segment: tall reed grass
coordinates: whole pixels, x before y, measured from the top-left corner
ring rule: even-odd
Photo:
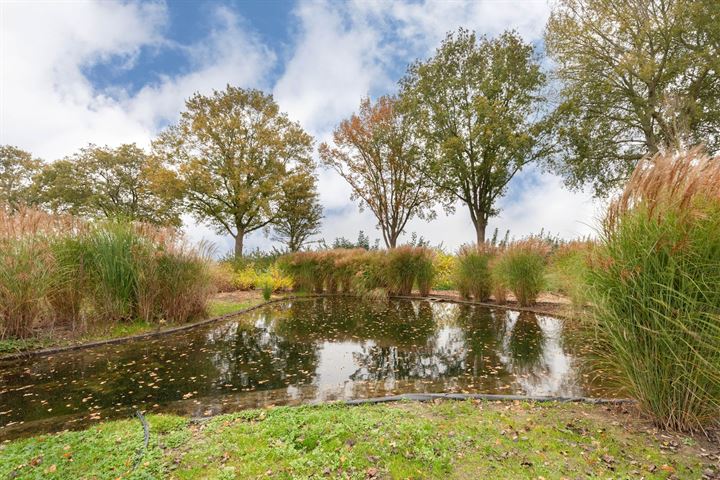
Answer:
[[[457,257],[457,264],[454,283],[461,297],[467,299],[471,297],[477,301],[485,301],[489,299],[492,287],[489,265],[494,253],[493,247],[486,245],[479,245],[472,244],[462,246],[458,252]]]
[[[39,328],[67,328],[75,332],[84,331],[87,327],[140,318],[150,322],[156,321],[181,322],[204,314],[206,300],[211,291],[211,283],[206,259],[202,252],[188,247],[174,231],[138,224],[116,221],[89,224],[67,216],[54,216],[31,210],[23,210],[12,214],[0,208],[0,337],[26,338],[34,335]]]
[[[598,248],[592,254],[588,277],[593,308],[592,322],[597,338],[598,367],[638,401],[641,408],[661,427],[684,430],[698,430],[717,423],[720,413],[720,158],[709,158],[697,149],[681,155],[658,155],[640,162],[622,195],[610,206]]]
[[[529,306],[535,303],[538,295],[545,287],[545,263],[550,248],[548,244],[540,238],[536,237],[529,238],[513,242],[504,248],[493,265],[496,281],[506,286],[512,292],[520,306]]]
[[[584,306],[588,301],[588,289],[586,280],[590,255],[595,243],[588,240],[576,240],[560,244],[551,254],[548,267],[548,289],[568,297],[574,307],[579,308]]]
[[[299,252],[285,255],[278,260],[278,264],[283,271],[292,278],[295,288],[304,291],[335,293],[339,291],[374,297],[392,295],[410,295],[416,286],[424,296],[428,294],[434,277],[433,252],[425,247],[404,246],[386,251],[369,251],[362,249],[340,249]]]

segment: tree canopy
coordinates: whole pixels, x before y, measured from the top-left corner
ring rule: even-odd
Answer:
[[[282,192],[277,207],[277,213],[273,221],[274,239],[286,245],[291,252],[299,251],[308,241],[311,237],[319,233],[323,216],[316,185],[316,180],[312,173],[298,168],[288,176],[281,186]]]
[[[720,3],[715,0],[636,0],[619,2],[614,0],[558,0],[548,23],[545,36],[548,53],[557,64],[556,75],[561,84],[560,103],[556,117],[561,153],[552,163],[555,169],[564,176],[569,185],[575,187],[591,184],[597,195],[604,196],[626,179],[642,156],[660,151],[704,143],[713,152],[720,150]]]
[[[351,199],[359,199],[361,208],[368,207],[376,218],[386,246],[391,248],[395,246],[408,221],[414,217],[431,219],[434,215],[432,208],[434,196],[430,183],[419,164],[420,152],[405,117],[398,107],[397,99],[390,97],[380,97],[374,105],[368,97],[361,102],[359,113],[341,122],[333,134],[334,147],[325,143],[320,146],[320,154],[323,162],[341,175],[350,185],[353,191]]]
[[[42,162],[34,158],[31,154],[16,147],[8,145],[0,146],[0,207],[5,206],[13,210],[15,210],[24,205],[32,204],[35,200],[32,194],[32,187],[34,178],[40,171],[42,167]]]
[[[310,169],[313,140],[296,122],[291,121],[280,110],[273,97],[258,90],[228,86],[224,91],[215,91],[209,96],[196,93],[189,99],[178,123],[162,132],[153,145],[157,154],[174,163],[184,190],[186,206],[196,219],[212,226],[220,233],[227,233],[235,239],[235,255],[242,256],[243,242],[246,234],[269,226],[277,216],[279,202],[283,193],[282,185],[295,168]]]
[[[149,155],[135,144],[123,144],[116,148],[90,145],[71,156],[45,165],[36,179],[35,186],[37,201],[49,210],[94,218],[110,218],[121,217],[131,220],[163,225],[180,226],[181,222],[178,198],[179,187],[172,173],[156,158]]]
[[[515,174],[528,163],[549,153],[547,123],[543,115],[544,99],[541,93],[546,81],[532,46],[524,43],[515,32],[506,32],[496,38],[490,39],[463,29],[449,34],[429,60],[412,64],[401,82],[403,104],[412,119],[413,129],[422,142],[425,153],[424,168],[449,209],[459,200],[467,206],[475,229],[478,244],[484,242],[488,219],[498,213],[496,202],[505,192],[508,184]]]

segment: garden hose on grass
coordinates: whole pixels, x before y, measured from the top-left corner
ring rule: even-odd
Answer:
[[[144,433],[144,442],[142,447],[137,450],[135,456],[136,458],[133,466],[131,471],[133,471],[137,468],[141,461],[148,446],[149,442],[149,426],[146,419],[142,413],[138,410],[135,414],[140,421],[142,425]]]
[[[567,403],[574,402],[579,403],[602,404],[618,404],[633,403],[633,399],[616,399],[581,397],[538,396],[510,395],[488,394],[433,393],[432,393],[427,393],[423,394],[404,394],[364,399],[345,400],[343,403],[347,405],[353,405],[372,404],[403,401],[415,401],[426,402],[438,399],[457,400],[469,400],[508,401],[549,402],[556,402]]]

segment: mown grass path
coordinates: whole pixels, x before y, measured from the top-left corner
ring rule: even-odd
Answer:
[[[218,479],[241,478],[355,478],[359,479],[388,478],[498,478],[568,479],[583,478],[712,478],[719,471],[716,447],[700,439],[655,432],[633,415],[594,405],[549,403],[446,401],[429,404],[405,403],[353,407],[330,405],[249,410],[213,418],[199,423],[180,417],[165,415],[150,416],[150,443],[133,471],[144,432],[138,419],[109,422],[78,432],[66,432],[7,442],[0,445],[0,478],[135,478]]]

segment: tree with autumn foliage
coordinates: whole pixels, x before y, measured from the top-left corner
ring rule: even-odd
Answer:
[[[291,252],[299,251],[308,241],[311,237],[318,234],[323,216],[316,184],[316,179],[312,172],[301,169],[295,169],[282,184],[282,193],[277,206],[277,213],[273,222],[274,240],[285,244]]]
[[[548,54],[556,64],[555,74],[561,87],[556,119],[560,154],[552,158],[552,166],[575,189],[590,184],[597,196],[607,196],[626,181],[640,159],[649,154],[680,149],[697,144],[705,144],[710,152],[720,152],[720,2],[713,0],[618,1],[614,0],[557,0],[546,28],[545,41]]]
[[[90,218],[121,218],[160,225],[181,226],[179,185],[173,173],[156,157],[150,155],[135,144],[124,144],[115,148],[95,146],[91,144],[72,156],[47,164],[35,178],[33,188],[34,196],[38,204],[52,212],[63,212]]]
[[[408,127],[406,116],[398,107],[397,98],[385,96],[372,103],[369,98],[362,100],[359,112],[339,124],[333,135],[333,147],[325,143],[320,146],[320,155],[323,162],[332,168],[349,183],[353,191],[351,199],[360,201],[360,207],[369,209],[377,220],[385,245],[389,248],[395,247],[409,220],[413,218],[431,219],[434,215],[432,208],[434,196],[430,183],[419,166],[420,151],[413,137],[413,131]]]
[[[31,153],[10,145],[1,145],[0,150],[0,208],[8,208],[13,211],[25,205],[33,204],[35,200],[31,192],[34,178],[41,170],[43,165],[43,161],[33,158]]]
[[[492,39],[461,29],[448,35],[431,59],[411,65],[401,83],[401,98],[413,131],[423,143],[425,169],[449,211],[459,201],[466,205],[475,228],[477,244],[483,243],[489,218],[497,214],[496,202],[505,192],[510,181],[525,165],[548,154],[550,150],[547,115],[543,115],[546,106],[542,93],[546,81],[533,47],[522,40],[517,33],[510,31]]]
[[[218,233],[231,235],[235,241],[234,255],[242,257],[244,237],[249,233],[268,227],[277,218],[279,205],[283,195],[283,185],[296,169],[311,170],[313,139],[297,123],[290,120],[279,108],[273,97],[258,90],[228,86],[224,91],[215,91],[208,96],[197,93],[187,100],[179,122],[163,131],[154,143],[156,153],[176,165],[178,176],[183,186],[186,205],[198,221],[204,222],[215,228]]]

